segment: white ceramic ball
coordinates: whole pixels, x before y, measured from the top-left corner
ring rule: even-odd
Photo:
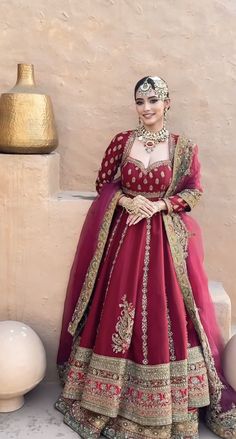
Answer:
[[[6,412],[15,410],[21,407],[24,403],[23,395],[36,386],[44,378],[46,367],[46,356],[44,347],[40,338],[29,326],[21,322],[15,321],[2,321],[0,324],[0,412]]]
[[[224,374],[228,382],[235,391],[236,391],[236,343],[236,333],[228,342],[226,346],[225,347],[223,355],[223,366]]]

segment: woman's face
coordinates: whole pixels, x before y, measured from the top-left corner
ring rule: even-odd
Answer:
[[[144,95],[138,91],[137,91],[135,100],[136,104],[136,108],[138,115],[145,126],[150,129],[150,128],[159,130],[163,127],[164,113],[164,108],[169,108],[170,102],[169,98],[164,101],[158,98],[158,97],[153,89],[152,89]]]

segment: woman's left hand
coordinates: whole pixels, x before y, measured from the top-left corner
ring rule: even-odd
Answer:
[[[155,214],[167,209],[167,207],[164,201],[162,200],[158,200],[160,201],[154,201],[152,202],[154,206],[153,213],[149,214],[129,214],[127,219],[127,223],[129,226],[137,224],[137,223],[146,218],[150,218]]]

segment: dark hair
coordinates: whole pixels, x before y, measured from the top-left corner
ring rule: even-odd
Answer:
[[[155,83],[153,79],[151,77],[147,76],[145,77],[144,77],[137,82],[134,89],[134,98],[136,98],[136,94],[140,86],[147,80],[147,81],[151,86],[154,91],[155,89]],[[169,94],[168,92],[167,98],[169,98]],[[159,79],[161,79],[165,82],[162,78]]]

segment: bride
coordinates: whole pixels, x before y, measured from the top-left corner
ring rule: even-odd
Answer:
[[[197,145],[185,137],[167,132],[166,121],[170,101],[167,83],[159,77],[144,77],[136,84],[134,94],[139,121],[138,128],[117,134],[108,146],[101,164],[96,183],[98,195],[89,211],[83,227],[71,272],[66,296],[58,358],[58,364],[65,387],[55,407],[64,414],[64,421],[83,438],[98,438],[102,433],[106,438],[131,439],[171,438],[176,439],[198,439],[198,409],[205,407],[205,421],[210,429],[223,438],[236,438],[236,394],[223,377],[220,360],[223,347],[208,289],[208,282],[203,266],[203,253],[200,229],[195,220],[187,214],[200,200],[202,193]],[[115,179],[118,169],[121,177]]]

